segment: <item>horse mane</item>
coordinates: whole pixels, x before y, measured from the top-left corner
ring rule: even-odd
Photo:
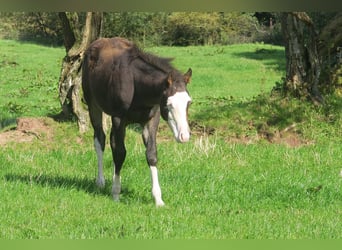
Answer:
[[[131,56],[133,61],[136,57],[140,59],[146,63],[164,72],[165,73],[169,73],[174,70],[173,66],[171,64],[171,60],[172,62],[173,58],[168,58],[160,57],[150,53],[144,51],[134,44],[131,49]]]

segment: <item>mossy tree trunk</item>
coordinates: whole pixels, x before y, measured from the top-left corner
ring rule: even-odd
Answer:
[[[87,13],[84,27],[80,29],[78,23],[79,16],[75,13],[60,12],[59,16],[63,26],[64,43],[67,53],[63,60],[60,78],[59,81],[59,94],[63,115],[68,117],[72,116],[76,116],[80,132],[85,132],[89,126],[89,121],[88,112],[85,105],[82,101],[81,74],[81,69],[83,58],[83,54],[87,47],[95,40],[100,37],[103,17],[102,13],[94,12],[89,12]]]
[[[304,12],[287,12],[281,14],[281,23],[285,44],[286,66],[286,78],[283,86],[286,93],[299,98],[308,98],[317,103],[324,102],[318,87],[321,70],[321,63],[319,59],[317,47],[317,36],[315,32],[314,25],[310,17]]]
[[[342,97],[342,13],[339,12],[327,23],[320,33],[319,39],[321,42],[319,48],[319,53],[322,63],[321,83],[324,87],[324,90],[328,93],[335,93]]]

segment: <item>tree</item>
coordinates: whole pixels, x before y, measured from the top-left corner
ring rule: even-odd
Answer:
[[[299,98],[308,98],[317,104],[323,102],[322,93],[330,93],[342,87],[339,81],[342,74],[342,55],[341,51],[342,37],[341,29],[342,21],[342,13],[329,13],[328,15],[323,13],[312,13],[315,23],[306,12],[291,12],[289,13],[282,13],[280,17],[285,44],[286,64],[286,77],[282,87],[286,93]]]
[[[103,28],[102,33],[104,37],[108,37],[121,36],[133,41],[137,44],[143,47],[149,46],[153,45],[154,46],[162,44],[162,38],[165,33],[167,16],[169,14],[165,12],[104,12],[104,17]]]
[[[342,34],[341,30],[342,24],[342,13],[340,12],[329,18],[327,23],[322,29],[319,36],[320,43],[319,46],[319,54],[321,59],[322,65],[321,79],[320,80],[323,86],[323,90],[328,93],[335,92],[341,96],[342,94]]]
[[[53,12],[0,12],[0,38],[11,39],[26,41],[33,41],[36,43],[48,45],[55,45],[59,46],[62,45],[62,30],[57,13]]]
[[[221,12],[174,12],[168,15],[165,36],[163,37],[165,44],[170,45],[186,46],[191,45],[202,45],[225,44],[248,42],[252,42],[257,31],[254,27],[258,24],[257,20],[252,13],[232,12],[227,13]]]
[[[216,12],[209,13],[205,12],[175,12],[168,15],[167,30],[167,35],[165,40],[169,42],[169,45],[185,46],[192,45],[197,45],[212,44],[218,40],[220,28],[220,15]]]
[[[95,40],[100,37],[102,24],[102,13],[94,12],[89,12],[86,14],[84,27],[79,23],[81,15],[74,13],[59,12],[59,17],[61,21],[63,29],[64,43],[67,55],[64,57],[59,82],[59,94],[63,115],[68,116],[75,115],[77,120],[80,132],[83,132],[87,130],[89,122],[88,113],[82,102],[81,73],[81,67],[83,59],[83,54],[87,47]]]
[[[315,32],[314,25],[310,17],[304,12],[287,12],[281,14],[281,20],[282,30],[285,42],[286,68],[286,78],[283,86],[285,91],[296,97],[307,97],[316,102],[322,103],[323,99],[318,88],[319,79],[321,71],[321,63],[318,56],[317,43],[317,36]]]

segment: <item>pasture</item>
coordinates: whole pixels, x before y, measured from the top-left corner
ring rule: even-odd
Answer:
[[[99,190],[95,184],[97,168],[92,131],[79,135],[75,121],[62,121],[54,118],[60,111],[58,96],[58,80],[64,49],[0,40],[0,218],[0,239],[338,239],[342,237],[342,203],[341,186],[342,178],[342,102],[339,96],[328,96],[325,106],[315,107],[304,102],[270,95],[272,89],[285,73],[284,49],[280,47],[261,44],[247,44],[227,46],[195,47],[159,47],[145,49],[161,56],[174,57],[173,65],[184,73],[191,66],[194,75],[188,88],[193,100],[189,115],[192,131],[192,138],[188,144],[177,144],[164,121],[161,122],[158,137],[159,178],[166,207],[156,209],[150,191],[150,173],[146,163],[140,130],[136,125],[128,128],[126,137],[127,156],[122,171],[122,195],[119,204],[111,199],[112,162],[108,141],[104,157],[106,184],[105,190]],[[15,118],[26,117],[21,128],[16,127]],[[24,127],[31,123],[37,126]]]

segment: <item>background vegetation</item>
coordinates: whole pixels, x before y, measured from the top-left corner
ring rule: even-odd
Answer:
[[[157,45],[196,45],[225,44],[262,41],[276,43],[281,43],[280,26],[275,20],[275,14],[263,13],[252,13],[232,12],[226,13],[220,12],[175,12],[171,13],[161,12],[119,12],[117,13],[104,13],[103,31],[102,36],[108,37],[117,36],[122,36],[138,42],[142,45],[146,46]],[[11,39],[28,40],[46,44],[59,45],[63,45],[62,34],[62,28],[58,17],[58,13],[46,12],[12,12],[10,13],[0,13],[0,38]],[[85,13],[79,13],[74,21],[80,24],[84,23]],[[271,30],[269,16],[273,16],[273,22],[274,26]]]
[[[270,43],[279,45],[283,42],[281,33],[278,13],[262,12],[175,12],[168,13],[163,12],[104,12],[104,18],[102,36],[106,37],[121,36],[128,38],[137,42],[144,46],[175,45],[204,45],[219,44],[224,45],[237,43],[256,42]],[[62,27],[57,13],[53,12],[0,12],[0,38],[7,39],[16,39],[52,45],[63,45]],[[310,14],[318,30],[322,29],[326,23],[337,13],[333,12],[313,12],[308,14]],[[75,23],[84,23],[86,13],[78,13]]]

